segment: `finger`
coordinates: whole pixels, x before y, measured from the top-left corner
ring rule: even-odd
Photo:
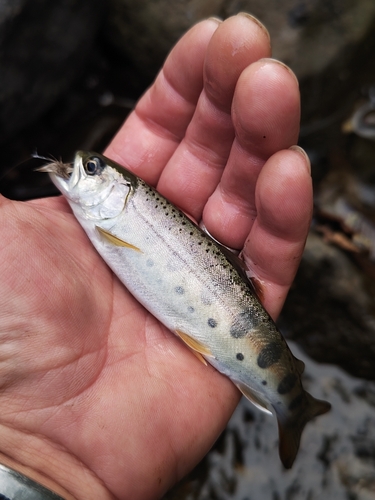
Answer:
[[[298,137],[300,113],[300,103],[298,83],[293,73],[282,64],[270,59],[256,62],[245,69],[238,80],[233,101],[232,114],[236,135],[226,168],[217,188],[206,204],[203,215],[203,222],[212,235],[226,245],[240,250],[258,214],[255,204],[255,188],[258,176],[266,160],[277,151],[288,148],[297,142]]]
[[[212,36],[218,25],[219,21],[210,19],[197,24],[187,32],[172,50],[154,83],[141,99],[107,149],[105,154],[134,172],[149,183],[155,185],[163,168],[170,158],[180,142],[193,115],[203,84],[203,66],[206,49]]]
[[[300,262],[311,221],[313,201],[312,184],[309,161],[306,154],[299,147],[281,151],[272,156],[266,163],[260,172],[255,193],[255,202],[257,215],[245,244],[242,255],[248,267],[256,278],[261,281],[264,297],[263,304],[272,317],[276,318],[281,309]]]
[[[197,219],[200,219],[204,205],[219,181],[228,158],[234,138],[234,131],[231,116],[231,108],[234,91],[240,74],[251,63],[270,54],[270,42],[268,33],[260,23],[247,15],[237,15],[226,20],[217,28],[208,46],[204,67],[204,87],[191,122],[181,143],[163,172],[158,184],[158,190],[168,198]]]

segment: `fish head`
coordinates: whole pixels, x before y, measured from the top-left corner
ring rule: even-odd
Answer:
[[[91,152],[77,151],[73,165],[68,163],[54,162],[41,168],[48,172],[52,181],[69,202],[77,217],[93,220],[111,219],[121,214],[131,194],[135,191],[137,183],[137,177],[133,174],[100,154]]]

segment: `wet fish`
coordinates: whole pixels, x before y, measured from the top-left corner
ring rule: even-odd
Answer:
[[[114,162],[97,153],[77,152],[74,165],[57,162],[48,164],[42,169],[49,172],[53,182],[67,199],[76,217],[100,255],[133,295],[156,317],[204,361],[208,362],[224,375],[228,376],[244,395],[259,408],[269,413],[273,410],[278,420],[280,458],[286,469],[291,467],[298,451],[302,431],[309,420],[328,411],[331,404],[315,399],[303,389],[300,378],[305,365],[294,357],[277,327],[260,303],[238,258],[211,238],[177,208],[141,179]]]

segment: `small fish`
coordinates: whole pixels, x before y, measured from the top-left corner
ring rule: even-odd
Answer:
[[[76,217],[100,255],[133,295],[157,318],[183,341],[204,363],[209,363],[229,378],[250,401],[267,413],[275,412],[278,421],[280,458],[286,469],[291,467],[298,451],[302,431],[309,420],[328,411],[331,404],[315,399],[302,388],[301,380],[304,364],[293,356],[277,327],[260,303],[238,257],[228,251],[195,224],[176,207],[134,174],[98,153],[77,152],[74,165],[55,162],[45,166],[43,170],[49,172],[53,182],[67,199]]]

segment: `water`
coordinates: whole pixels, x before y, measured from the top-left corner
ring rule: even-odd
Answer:
[[[343,500],[351,499],[364,500],[375,499],[375,382],[367,382],[349,375],[339,368],[314,362],[296,344],[291,342],[291,348],[294,354],[305,362],[306,368],[303,379],[306,389],[316,397],[330,401],[332,405],[332,411],[308,424],[303,433],[300,450],[293,468],[287,471],[281,465],[278,454],[277,420],[258,411],[243,397],[217,446],[205,458],[206,463],[200,474],[193,473],[167,495],[165,499],[198,500]]]

